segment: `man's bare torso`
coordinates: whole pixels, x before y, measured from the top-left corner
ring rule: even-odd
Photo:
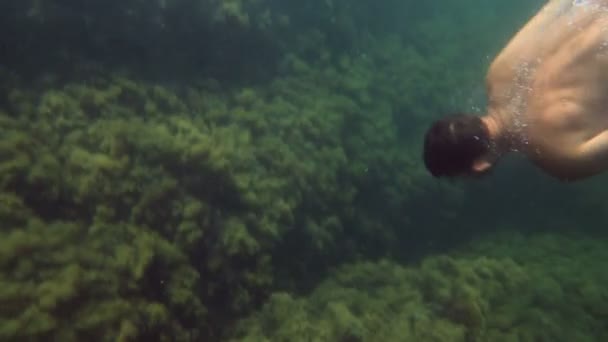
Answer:
[[[600,172],[599,166],[588,162],[580,152],[585,143],[599,134],[608,130],[608,1],[592,0],[583,1],[561,0],[552,0],[520,30],[493,62],[488,73],[489,114],[498,118],[508,129],[516,149],[524,153],[541,168],[558,178],[569,179],[581,178]]]

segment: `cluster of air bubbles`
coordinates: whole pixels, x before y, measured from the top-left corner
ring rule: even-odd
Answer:
[[[527,106],[527,100],[532,90],[530,85],[534,72],[536,63],[540,63],[540,59],[533,62],[525,61],[519,64],[516,70],[514,82],[515,86],[511,89],[511,93],[509,95],[510,101],[508,110],[512,115],[512,131],[514,138],[519,140],[522,144],[527,145],[529,141],[527,136],[526,129],[528,125],[525,113]]]
[[[598,50],[598,55],[601,56],[608,56],[608,25],[604,24],[600,29],[602,40],[602,41]],[[601,6],[601,10],[603,15],[607,15],[608,13],[608,6],[604,5],[599,5]]]

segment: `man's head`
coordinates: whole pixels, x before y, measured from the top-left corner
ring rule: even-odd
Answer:
[[[455,114],[436,121],[427,131],[424,144],[424,161],[427,168],[432,175],[436,177],[477,176],[487,173],[495,160],[492,156],[490,134],[487,126],[480,117],[466,114]]]

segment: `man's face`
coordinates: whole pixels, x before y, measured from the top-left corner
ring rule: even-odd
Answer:
[[[487,176],[491,175],[494,169],[493,165],[489,166],[491,167],[486,168],[483,170],[471,170],[470,174],[469,172],[469,177],[474,179],[478,179],[483,178]]]
[[[458,178],[469,179],[480,179],[485,177],[491,175],[494,169],[494,165],[489,163],[483,168],[478,168],[472,167],[467,171],[465,171],[461,173],[456,177]]]
[[[488,153],[475,160],[472,164],[469,172],[471,177],[476,178],[480,178],[490,174],[498,158],[497,159],[493,153]]]

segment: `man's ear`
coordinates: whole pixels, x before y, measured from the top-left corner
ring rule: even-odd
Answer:
[[[472,167],[473,171],[480,173],[484,172],[491,168],[492,164],[484,158],[481,158],[474,161]]]

